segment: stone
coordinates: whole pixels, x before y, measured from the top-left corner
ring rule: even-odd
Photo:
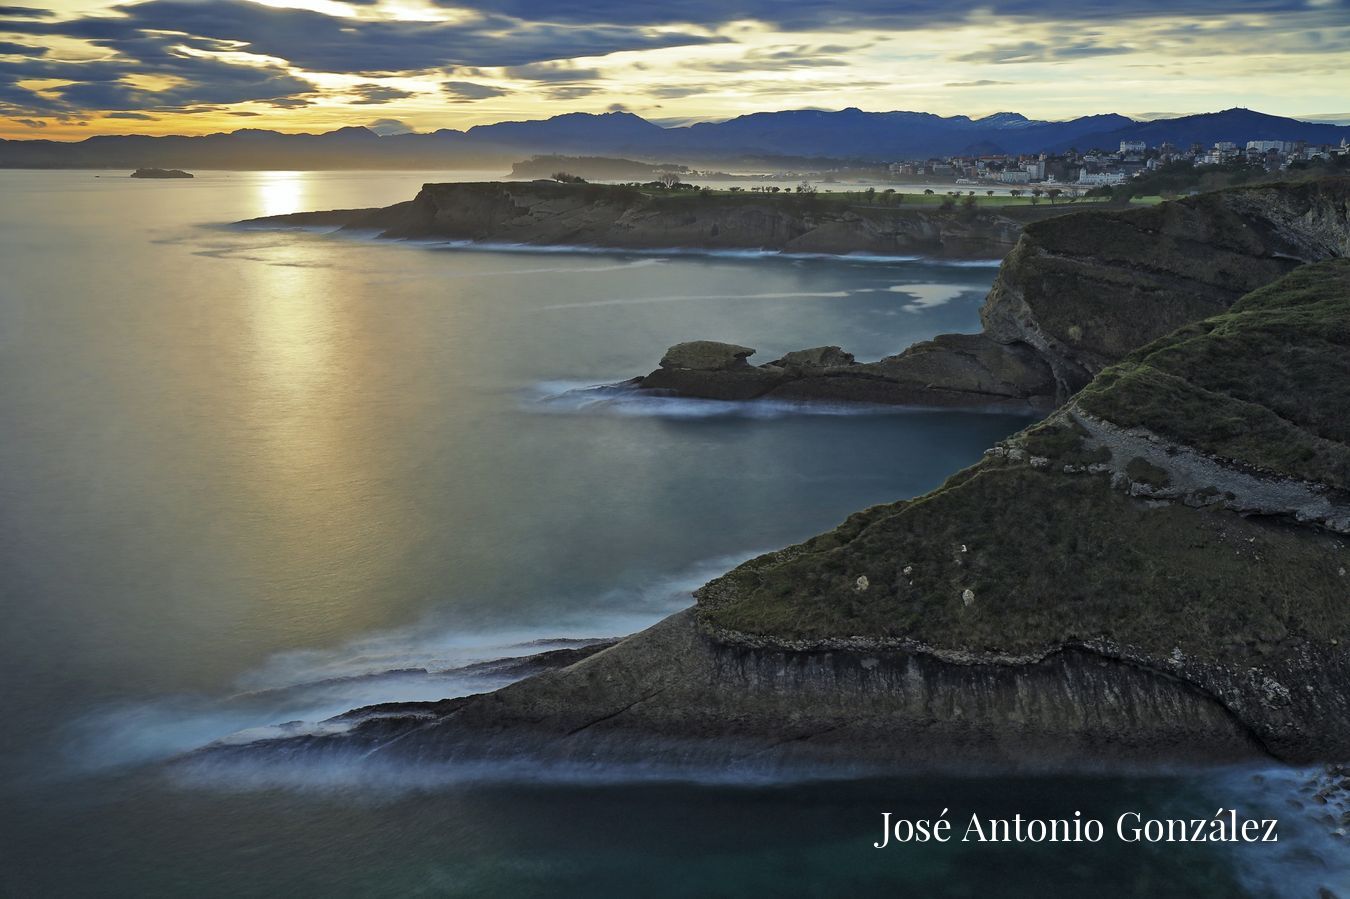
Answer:
[[[676,344],[668,349],[659,364],[662,369],[679,369],[701,371],[726,371],[750,367],[746,359],[755,353],[755,349],[728,343],[706,340],[697,340]]]

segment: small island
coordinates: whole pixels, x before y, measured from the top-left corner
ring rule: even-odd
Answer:
[[[132,173],[130,177],[135,178],[158,179],[193,179],[194,175],[186,171],[175,169],[147,168],[139,168]]]

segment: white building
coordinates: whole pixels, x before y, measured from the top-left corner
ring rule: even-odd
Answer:
[[[1096,186],[1113,185],[1123,183],[1126,179],[1124,172],[1112,172],[1090,173],[1084,171],[1079,174],[1078,184],[1092,187]]]
[[[1031,179],[1031,174],[1024,170],[1004,170],[998,174],[998,180],[1003,183],[1029,183]]]
[[[1250,152],[1266,153],[1271,150],[1275,150],[1282,154],[1286,155],[1293,152],[1294,146],[1293,142],[1274,140],[1254,140],[1246,142],[1246,150]]]
[[[1146,141],[1132,140],[1122,140],[1119,144],[1119,151],[1121,154],[1140,153],[1144,153],[1147,149]]]

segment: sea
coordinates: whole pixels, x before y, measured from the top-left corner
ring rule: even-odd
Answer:
[[[692,589],[743,560],[829,529],[858,508],[926,493],[1029,420],[1008,414],[677,400],[606,387],[652,370],[671,343],[708,338],[755,346],[757,363],[799,348],[835,343],[870,361],[942,332],[973,332],[998,261],[942,262],[927,259],[475,246],[233,224],[245,218],[298,211],[387,205],[412,197],[424,181],[489,180],[496,172],[198,172],[193,181],[130,180],[123,171],[0,171],[0,887],[0,896],[1069,896],[1350,896],[1347,850],[1308,795],[1309,772],[1277,767],[1015,778],[990,771],[854,780],[827,769],[751,780],[650,769],[531,772],[528,765],[456,779],[391,769],[350,777],[232,777],[193,781],[170,763],[195,748],[381,701],[437,699],[495,689],[511,678],[474,664],[626,635],[690,605]],[[959,834],[974,816],[1102,819],[1108,838],[1096,843],[932,842],[876,847],[884,816],[950,820]],[[1278,843],[1129,843],[1113,836],[1118,815],[1196,819],[1223,809],[1280,821]]]

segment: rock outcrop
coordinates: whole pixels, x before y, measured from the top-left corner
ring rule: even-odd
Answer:
[[[980,314],[986,335],[1002,344],[1024,343],[1036,350],[1055,372],[1061,401],[1083,386],[1097,373],[1135,349],[1186,324],[1222,312],[1247,293],[1273,281],[1304,263],[1350,255],[1350,180],[1344,177],[1229,189],[1139,209],[1071,215],[1031,224],[1003,265]]]
[[[755,350],[707,340],[673,346],[662,360],[660,368],[635,382],[640,389],[657,390],[681,396],[723,400],[771,399],[780,401],[985,408],[1048,411],[1055,384],[1051,370],[1033,351],[1022,345],[1004,346],[981,335],[944,335],[915,345],[904,353],[869,363],[860,363],[837,346],[798,350],[758,367],[746,361]],[[739,366],[703,365],[689,358],[687,347],[698,345],[713,359],[735,354]]]
[[[1224,311],[1245,294],[1273,281],[1303,263],[1350,255],[1350,178],[1335,178],[1232,189],[1139,209],[1077,212],[1029,224],[1003,264],[980,313],[984,328],[980,335],[944,335],[874,363],[824,366],[790,377],[761,365],[778,377],[744,371],[716,377],[683,375],[664,370],[641,380],[640,385],[703,398],[765,397],[911,405],[1053,407],[1068,399],[1103,369],[1135,349],[1182,326]]]
[[[858,771],[904,767],[1051,769],[1218,762],[1269,756],[1293,762],[1338,760],[1350,752],[1350,449],[1350,260],[1308,265],[1212,317],[1168,335],[1103,371],[1070,405],[990,450],[985,459],[926,496],[860,511],[829,533],[746,563],[696,591],[697,606],[567,668],[534,677],[491,694],[420,706],[361,710],[337,722],[344,730],[207,750],[197,761],[339,756],[369,765],[386,758],[444,764],[490,760],[714,767],[729,772],[821,763]],[[737,369],[738,353],[697,346],[673,358],[700,360]],[[826,347],[800,358],[834,368],[837,351]]]
[[[185,171],[176,169],[146,168],[140,168],[131,173],[130,177],[135,178],[158,179],[189,179],[194,178],[194,175]]]
[[[663,193],[624,186],[535,181],[522,184],[500,182],[425,184],[415,199],[386,208],[291,214],[250,220],[247,225],[339,226],[352,230],[374,231],[387,238],[436,238],[502,244],[565,245],[635,249],[771,250],[788,253],[918,255],[945,258],[1000,258],[1013,248],[1025,222],[1059,214],[1064,207],[1019,207],[944,210],[936,207],[855,205],[843,198],[820,195],[705,194],[695,191]]]

